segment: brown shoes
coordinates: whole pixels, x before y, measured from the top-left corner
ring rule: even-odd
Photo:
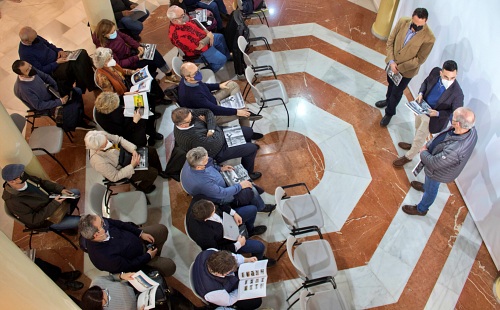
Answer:
[[[403,156],[393,161],[393,166],[396,168],[403,168],[404,165],[412,161],[412,160],[407,158],[404,156]]]
[[[404,142],[399,142],[398,145],[401,149],[406,150],[410,150],[412,146],[412,144]]]
[[[405,214],[414,215],[425,216],[427,213],[427,211],[423,212],[418,211],[417,206],[418,205],[404,205],[402,208],[403,212],[407,213]]]
[[[425,185],[421,182],[415,181],[413,181],[409,184],[411,184],[411,187],[418,191],[423,192],[424,192],[424,188],[423,185]]]

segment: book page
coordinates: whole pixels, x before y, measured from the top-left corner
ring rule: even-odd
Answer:
[[[235,166],[234,166],[232,170],[225,171],[221,173],[226,183],[226,185],[231,186],[241,182],[242,181],[246,180],[251,181],[251,180],[246,169],[241,165],[243,164],[239,164]]]
[[[131,81],[133,85],[135,85],[141,82],[149,79],[153,79],[148,70],[148,66],[145,66],[131,76]]]
[[[123,96],[124,100],[124,117],[133,117],[134,113],[136,109],[140,109],[141,115],[141,119],[148,119],[150,114],[149,111],[149,106],[147,98],[147,93],[143,92],[144,93],[125,95]]]
[[[141,309],[143,305],[145,310],[146,310],[155,308],[155,304],[156,304],[155,300],[156,292],[158,285],[156,285],[145,291],[140,294],[137,298],[137,309]]]
[[[240,92],[239,92],[234,95],[228,97],[220,101],[220,106],[228,108],[240,109],[245,108],[245,103],[243,98]]]
[[[387,74],[392,81],[393,81],[396,86],[398,86],[402,78],[402,75],[398,72],[399,73],[395,73],[391,70],[391,66],[388,64],[387,63],[386,70]]]
[[[133,280],[129,280],[129,282],[137,291],[142,292],[146,291],[154,286],[158,286],[159,284],[155,281],[150,278],[142,271],[139,271],[132,275]]]
[[[148,79],[132,86],[131,85],[130,92],[148,92],[152,89],[151,88],[152,79]]]
[[[238,274],[240,281],[238,287],[238,299],[241,300],[262,297],[266,297],[267,279],[267,264],[268,260],[261,260],[251,263],[245,263],[240,265],[238,270]]]
[[[149,165],[148,158],[148,149],[145,147],[138,147],[136,150],[136,151],[140,156],[139,164],[133,169],[135,170],[147,170]]]
[[[232,147],[247,144],[240,126],[236,125],[234,126],[223,127],[223,130],[224,134],[228,147]]]

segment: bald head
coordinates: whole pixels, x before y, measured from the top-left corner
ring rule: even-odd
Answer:
[[[33,29],[30,27],[27,26],[22,28],[21,29],[19,33],[20,40],[25,44],[30,46],[37,36],[37,32]]]
[[[452,121],[455,127],[457,127],[461,129],[465,132],[466,132],[474,126],[475,122],[475,115],[473,111],[468,108],[464,107],[460,107],[455,110],[453,114],[453,117]]]
[[[171,5],[167,11],[167,16],[170,21],[175,23],[179,19],[180,19],[183,14],[184,14],[184,10],[178,6],[174,5]]]
[[[181,75],[186,78],[186,77],[193,76],[197,73],[198,68],[194,63],[190,62],[186,62],[181,66],[180,71]]]

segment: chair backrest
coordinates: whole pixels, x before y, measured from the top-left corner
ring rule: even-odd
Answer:
[[[179,77],[183,77],[181,75],[181,67],[183,63],[183,62],[181,58],[177,56],[175,56],[172,60],[172,68],[175,74],[179,76]]]
[[[103,131],[104,131],[104,130],[100,124],[98,122],[96,117],[96,113],[97,111],[95,105],[93,108],[93,119],[95,123],[97,126],[96,125],[96,130]]]
[[[199,294],[195,291],[194,287],[193,274],[193,270],[194,262],[190,265],[189,272],[189,284],[191,289],[195,296],[202,300],[204,304],[209,305],[209,304],[205,299],[198,295]]]
[[[242,53],[243,55],[244,61],[247,66],[253,66],[251,59],[247,53],[245,52],[248,45],[248,41],[246,40],[244,36],[239,36],[237,41],[238,43],[238,47]]]
[[[306,275],[304,271],[299,264],[295,261],[294,254],[294,245],[297,239],[294,236],[290,235],[287,237],[286,244],[287,252],[290,260],[292,264],[296,270],[300,278],[305,279]]]
[[[103,216],[102,210],[103,200],[106,192],[106,188],[103,184],[95,183],[92,187],[90,191],[90,203],[91,211],[95,214],[99,216]]]
[[[285,190],[281,187],[277,187],[275,191],[275,199],[277,211],[279,212],[283,219],[283,220],[289,229],[292,229],[294,225],[294,219],[287,216],[287,212],[285,212],[284,207],[284,203],[282,199],[283,195],[285,194]]]
[[[194,242],[195,243],[196,243],[190,235],[188,230],[187,223],[187,215],[188,217],[187,213],[184,219],[184,226],[186,234],[190,240]]]
[[[16,126],[21,133],[23,133],[22,132],[24,128],[26,123],[26,118],[21,115],[17,113],[13,113],[12,115],[11,113],[11,117]]]
[[[96,71],[93,67],[94,75],[94,82],[97,87],[101,90],[103,90],[99,84],[97,82],[97,69]]]
[[[255,87],[253,83],[255,76],[255,74],[253,70],[249,65],[245,70],[245,73],[246,79],[251,88],[253,94],[255,98],[257,103],[261,103],[260,102],[263,97],[263,94]]]

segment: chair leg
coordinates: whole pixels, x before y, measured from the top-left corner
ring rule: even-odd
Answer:
[[[71,143],[73,143],[73,139],[72,141],[73,136],[71,132],[67,131],[65,131],[65,133]]]
[[[249,86],[248,82],[247,82],[244,88],[242,93],[245,100],[246,100],[247,97],[250,91],[250,87],[248,90],[248,92],[245,96],[245,94],[247,91],[247,87]]]
[[[286,301],[290,300],[293,296],[303,288],[304,288],[304,287],[303,283],[299,288],[294,291],[286,300]],[[295,302],[289,307],[293,306],[294,303],[295,305],[296,300]]]
[[[292,308],[299,300],[299,298],[295,299],[295,300],[287,309],[287,310]]]
[[[62,164],[55,156],[51,154],[46,150],[42,148],[35,148],[31,150],[34,150],[32,151],[37,150],[41,150],[43,151],[48,155],[61,166],[64,171],[68,176],[70,175],[66,169]]]
[[[285,103],[283,99],[281,99],[282,102],[285,108],[287,115],[287,129],[289,126],[289,113]]]
[[[68,238],[59,231],[55,230],[50,229],[52,230],[50,231],[52,231],[64,239],[71,244],[74,248],[76,250],[78,249],[76,245]]]
[[[33,231],[30,232],[29,244],[29,248],[31,251],[32,247],[32,241]]]

